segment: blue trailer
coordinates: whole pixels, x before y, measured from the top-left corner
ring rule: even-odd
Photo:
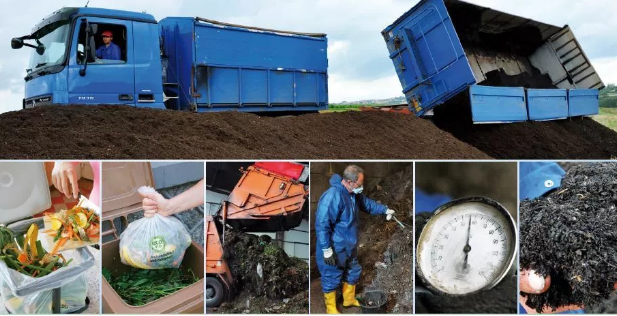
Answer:
[[[38,23],[30,34],[12,39],[12,47],[18,49],[27,46],[33,48],[26,78],[24,108],[49,104],[122,104],[144,107],[204,112],[230,110],[253,112],[313,112],[328,108],[327,65],[327,39],[326,34],[300,33],[241,26],[194,17],[169,17],[157,22],[151,14],[85,7],[60,9]],[[111,42],[118,47],[120,58],[107,58],[96,51],[105,45],[102,34],[112,34]]]
[[[558,27],[457,0],[423,0],[382,31],[383,36],[410,109],[418,116],[429,115],[437,105],[458,101],[452,106],[466,106],[459,101],[462,94],[468,102],[474,123],[501,123],[531,120],[552,120],[570,117],[594,115],[598,113],[598,90],[605,86],[569,27]]]

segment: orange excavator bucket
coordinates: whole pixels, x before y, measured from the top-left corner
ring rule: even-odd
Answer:
[[[222,223],[244,231],[261,232],[267,232],[287,230],[296,227],[301,223],[303,207],[309,192],[308,187],[299,182],[305,167],[300,164],[288,162],[260,162],[243,170],[243,175],[229,196],[227,201],[223,202],[219,213]]]

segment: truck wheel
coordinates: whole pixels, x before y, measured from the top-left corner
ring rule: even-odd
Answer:
[[[224,298],[224,288],[219,279],[212,277],[206,277],[206,307],[218,307],[222,302]]]

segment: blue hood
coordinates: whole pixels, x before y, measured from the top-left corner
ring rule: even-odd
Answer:
[[[333,174],[330,179],[329,182],[331,186],[342,190],[348,193],[349,193],[345,187],[341,182],[342,182],[342,178],[341,176],[337,174]]]

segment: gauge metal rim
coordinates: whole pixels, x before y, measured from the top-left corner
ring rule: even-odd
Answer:
[[[471,197],[466,197],[453,200],[442,205],[437,208],[426,223],[424,227],[428,226],[429,222],[437,217],[437,215],[455,205],[466,203],[477,202],[483,203],[493,207],[499,211],[509,222],[509,227],[514,237],[514,243],[510,255],[509,263],[503,269],[498,277],[484,287],[476,291],[462,294],[453,294],[441,291],[441,290],[431,284],[423,272],[420,264],[418,252],[418,245],[426,236],[426,230],[423,228],[419,238],[416,244],[416,261],[417,273],[426,288],[430,291],[436,294],[455,297],[465,296],[491,289],[502,281],[506,276],[514,263],[518,249],[518,234],[516,222],[506,208],[496,201],[486,197],[478,196],[473,196]]]

